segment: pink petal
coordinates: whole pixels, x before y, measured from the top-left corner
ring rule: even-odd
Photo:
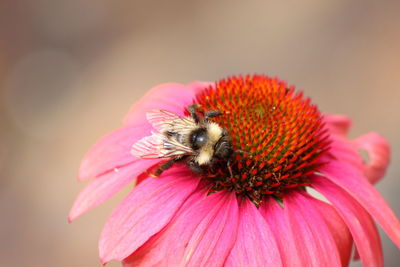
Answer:
[[[333,161],[321,167],[320,172],[328,179],[343,189],[348,193],[364,207],[367,211],[380,225],[397,246],[400,246],[400,223],[396,216],[382,196],[376,190],[363,176],[361,172],[347,163],[346,162]]]
[[[250,200],[246,199],[241,202],[239,209],[239,222],[237,239],[226,261],[225,266],[282,266],[282,262],[275,238],[269,226],[253,203]]]
[[[342,266],[348,266],[352,250],[353,241],[351,235],[347,226],[340,216],[336,211],[331,205],[319,200],[312,197],[308,197],[309,204],[314,206],[310,208],[316,208],[322,216],[325,222],[329,228],[329,230],[333,237],[341,257]]]
[[[214,201],[199,207],[203,212],[208,211],[213,204],[219,209],[215,212],[210,211],[203,215],[202,219],[193,232],[183,229],[196,215],[196,211],[192,212],[186,217],[182,219],[183,224],[179,227],[183,230],[182,235],[175,235],[175,242],[179,246],[172,246],[168,254],[177,253],[181,252],[183,247],[185,247],[184,254],[180,264],[186,266],[221,266],[227,257],[236,237],[238,217],[238,206],[236,196],[231,193],[222,192],[219,194],[223,195],[224,201],[217,203]]]
[[[375,183],[381,178],[382,178],[390,161],[390,147],[386,139],[376,133],[370,133],[359,137],[354,140],[347,140],[340,136],[332,136],[331,140],[332,142],[330,151],[334,156],[337,159],[348,162],[355,166],[362,171],[371,183]],[[361,149],[368,152],[369,162],[364,162],[359,152]]]
[[[308,261],[307,257],[302,257],[296,247],[296,243],[297,239],[295,239],[296,232],[291,230],[291,226],[283,208],[278,204],[276,200],[272,198],[269,198],[263,201],[259,209],[260,212],[267,222],[275,238],[284,266],[307,266]]]
[[[196,205],[196,203],[202,200],[207,197],[207,190],[202,189],[198,189],[190,196],[176,213],[169,223],[159,232],[153,236],[142,246],[122,262],[124,267],[151,266],[161,266],[164,261],[165,256],[167,247],[171,245],[170,240],[175,235],[176,235],[174,231],[177,220],[184,214],[186,213]],[[201,188],[201,185],[198,186]]]
[[[130,153],[131,148],[134,143],[143,137],[150,134],[150,124],[147,123],[142,125],[137,124],[121,128],[100,139],[87,153],[83,159],[80,166],[79,175],[80,180],[96,177],[112,171],[116,168],[120,168],[126,165],[134,162],[141,161],[141,159],[133,157]]]
[[[388,165],[390,161],[390,146],[386,139],[376,133],[370,133],[361,136],[355,139],[354,142],[359,149],[363,149],[367,151],[369,157],[369,161],[366,165],[366,169],[365,174],[371,183],[375,183],[384,176]]]
[[[365,171],[365,167],[361,156],[358,152],[356,146],[352,141],[346,140],[340,137],[332,137],[331,140],[331,147],[329,152],[333,155],[334,158],[341,161],[345,161],[357,168],[361,171],[363,172]],[[332,159],[328,159],[329,162]]]
[[[301,194],[295,191],[284,198],[284,208],[290,223],[290,230],[294,232],[294,237],[296,241],[297,249],[300,253],[303,259],[308,259],[308,264],[305,266],[341,266],[341,262],[339,253],[332,235],[323,218],[310,202],[308,198]]]
[[[227,192],[220,192],[207,196],[204,191],[195,196],[193,195],[182,208],[166,227],[140,249],[125,261],[125,266],[222,266],[225,260],[234,244],[236,238],[238,215],[238,209],[235,195]]]
[[[325,114],[324,116],[324,120],[326,124],[326,126],[331,134],[338,135],[343,137],[347,136],[347,135],[352,123],[350,118],[346,116],[342,115]]]
[[[174,214],[181,206],[185,200],[196,188],[199,180],[193,176],[192,172],[185,167],[174,167],[161,177],[145,180],[135,188],[132,192],[114,211],[107,222],[101,235],[99,247],[101,260],[105,263],[113,259],[121,261],[128,256],[142,245],[152,236],[161,230],[171,219]]]
[[[159,85],[149,90],[138,102],[133,105],[128,113],[124,119],[124,125],[143,123],[147,122],[145,114],[149,111],[155,109],[164,109],[175,113],[182,116],[185,106],[192,104],[195,97],[195,92],[194,88],[180,84],[176,83],[169,83],[165,84]]]
[[[338,212],[349,228],[361,257],[361,259],[365,266],[383,266],[383,261],[381,245],[378,232],[369,214],[348,194],[338,186],[324,177],[314,176],[313,179],[313,187],[326,197],[331,202],[333,206]]]
[[[104,202],[111,197],[127,184],[136,178],[139,174],[143,173],[146,169],[160,160],[156,160],[152,160],[136,161],[129,165],[105,174],[89,182],[89,183],[79,195],[75,201],[73,206],[69,214],[69,221],[71,222],[84,213]]]

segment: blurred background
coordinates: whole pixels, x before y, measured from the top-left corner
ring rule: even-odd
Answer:
[[[91,267],[101,266],[98,256],[97,241],[102,227],[108,215],[125,194],[126,190],[105,204],[80,218],[71,224],[67,224],[67,215],[75,197],[84,186],[75,179],[81,158],[91,145],[101,136],[120,126],[122,118],[131,105],[151,87],[168,81],[187,83],[194,80],[214,81],[231,74],[260,73],[281,77],[301,89],[317,103],[323,112],[348,114],[354,121],[351,136],[356,136],[371,130],[381,132],[393,145],[393,160],[386,177],[376,186],[399,215],[400,161],[400,1],[337,0],[333,1],[224,1],[220,0],[184,1],[28,0],[0,0],[0,261],[0,267],[78,266]],[[399,266],[400,252],[381,231],[386,266]],[[108,266],[117,267],[118,263],[112,262]]]

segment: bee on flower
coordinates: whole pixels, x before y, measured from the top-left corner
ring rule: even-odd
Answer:
[[[196,172],[202,172],[202,167],[206,167],[212,165],[218,159],[225,160],[229,160],[233,153],[232,146],[227,132],[216,123],[208,121],[211,118],[222,114],[218,111],[207,111],[203,118],[200,118],[196,110],[197,106],[193,105],[188,108],[191,117],[182,117],[165,110],[154,110],[146,114],[147,118],[157,132],[153,132],[151,136],[146,136],[133,145],[131,152],[133,155],[142,158],[169,158],[169,160],[163,164],[155,171],[154,175],[158,176],[164,171],[171,167],[175,162],[184,161]]]

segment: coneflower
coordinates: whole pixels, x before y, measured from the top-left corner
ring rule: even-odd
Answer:
[[[79,175],[80,179],[92,179],[74,203],[69,217],[70,221],[106,200],[131,181],[136,181],[136,186],[111,215],[101,234],[100,243],[100,257],[103,263],[113,260],[121,261],[125,267],[130,266],[348,266],[354,242],[364,266],[383,266],[381,243],[374,223],[374,219],[396,244],[400,246],[400,223],[383,198],[372,185],[384,175],[390,156],[389,146],[385,139],[376,133],[369,133],[353,140],[345,138],[352,122],[344,116],[322,114],[310,100],[282,81],[261,75],[245,76],[234,76],[216,83],[166,84],[154,88],[130,110],[124,121],[124,126],[100,140],[83,159]],[[210,119],[228,131],[234,150],[245,153],[235,153],[230,162],[229,170],[225,162],[220,162],[207,171],[195,173],[185,164],[176,164],[155,178],[150,174],[164,159],[142,159],[131,156],[131,146],[154,130],[146,118],[146,113],[154,109],[167,110],[182,116],[188,116],[187,108],[194,103],[204,111],[219,110],[223,115]],[[323,195],[327,201],[319,200],[309,193],[311,187]],[[365,163],[357,150],[366,150],[370,161]]]

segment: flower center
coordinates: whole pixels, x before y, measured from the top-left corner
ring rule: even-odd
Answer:
[[[293,188],[306,186],[310,184],[309,175],[315,173],[321,164],[319,157],[328,150],[329,141],[327,132],[322,121],[322,117],[316,106],[311,104],[310,99],[304,98],[301,92],[295,92],[294,87],[288,87],[285,82],[259,75],[243,77],[239,76],[220,81],[199,93],[196,97],[196,102],[204,111],[217,110],[223,114],[212,119],[229,132],[235,153],[230,162],[222,161],[216,164],[213,169],[204,173],[204,179],[211,182],[211,192],[226,190],[235,191],[237,195],[247,196],[258,206],[265,195],[272,195],[279,198],[283,197],[286,191]]]

